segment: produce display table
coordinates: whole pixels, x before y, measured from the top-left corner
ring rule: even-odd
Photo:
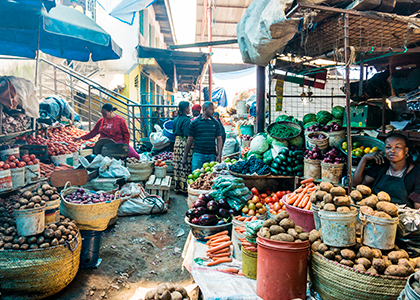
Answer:
[[[212,267],[206,267],[204,264],[200,265],[194,261],[205,257],[208,247],[203,243],[198,242],[190,232],[185,245],[183,253],[184,260],[183,265],[191,274],[202,292],[204,300],[220,300],[225,299],[234,300],[263,300],[256,295],[256,289],[257,281],[248,278],[244,276],[227,274],[219,271],[216,269],[223,269],[229,266],[241,268],[242,264],[240,261],[233,259],[232,263],[219,265]]]

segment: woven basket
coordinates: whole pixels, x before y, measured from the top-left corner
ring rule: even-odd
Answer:
[[[349,267],[327,259],[319,253],[312,253],[310,272],[310,276],[313,287],[320,295],[323,300],[367,300],[393,300],[397,299],[402,290],[405,288],[407,278],[379,275],[372,274],[355,270]]]
[[[118,209],[121,202],[121,198],[118,191],[113,201],[93,204],[75,204],[65,201],[65,197],[78,189],[78,187],[67,187],[69,181],[61,192],[61,196],[60,213],[66,217],[76,221],[77,225],[80,230],[87,230],[102,231],[106,229],[111,219],[117,216]]]
[[[25,300],[42,299],[48,297],[57,293],[66,287],[74,278],[79,268],[80,256],[82,244],[79,232],[71,242],[65,244],[44,249],[28,250],[24,251],[18,250],[6,250],[1,252],[0,259],[0,289],[2,294],[1,300]]]

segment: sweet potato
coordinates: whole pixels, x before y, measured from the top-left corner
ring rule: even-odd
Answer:
[[[391,203],[384,201],[379,201],[376,206],[377,210],[382,211],[388,214],[392,217],[397,217],[398,215],[398,207],[395,205]]]
[[[340,197],[335,197],[333,200],[335,205],[338,206],[350,206],[350,199],[346,196],[338,196]]]
[[[334,197],[345,196],[346,194],[346,190],[344,188],[340,187],[334,187],[330,189],[330,194]]]
[[[357,185],[356,188],[363,196],[366,196],[371,194],[371,189],[368,187],[364,185]]]
[[[381,201],[390,202],[391,200],[391,199],[388,193],[382,191],[378,193],[377,196],[379,201]]]
[[[350,196],[354,201],[358,201],[362,200],[363,197],[361,193],[357,190],[353,190],[350,194]]]
[[[333,187],[334,187],[331,183],[327,182],[321,182],[320,184],[320,188],[322,191],[326,191],[328,194]]]

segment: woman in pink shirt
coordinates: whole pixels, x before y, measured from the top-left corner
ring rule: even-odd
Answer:
[[[100,139],[105,138],[109,138],[113,140],[117,143],[123,143],[127,144],[129,148],[129,152],[128,157],[134,157],[138,159],[140,158],[139,154],[130,146],[130,135],[125,119],[118,115],[113,112],[118,110],[111,105],[107,103],[102,106],[101,113],[103,117],[99,119],[92,130],[88,133],[78,138],[75,138],[75,140],[87,140],[92,138],[99,134],[100,134]]]

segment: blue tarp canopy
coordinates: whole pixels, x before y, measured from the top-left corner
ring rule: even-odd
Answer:
[[[0,15],[0,54],[30,58],[35,58],[38,50],[56,57],[79,61],[89,61],[90,56],[94,62],[95,61],[114,59],[119,59],[122,54],[122,50],[111,38],[111,36],[92,20],[75,9],[58,4],[48,12],[44,8],[36,9],[31,5],[8,1],[1,4]],[[39,34],[39,50],[38,47],[38,32]]]
[[[14,1],[23,4],[34,6],[35,8],[40,9],[43,7],[48,11],[52,10],[50,9],[56,6],[56,1],[54,0],[16,0]]]
[[[121,21],[130,25],[133,25],[135,13],[143,10],[155,2],[157,0],[97,0],[100,6],[111,16]]]
[[[212,90],[212,102],[217,102],[218,104],[218,106],[225,107],[228,105],[227,99],[226,92],[224,88],[215,88],[215,86]],[[209,92],[208,87],[204,87],[203,90],[204,95],[204,99],[205,101],[209,101]]]

